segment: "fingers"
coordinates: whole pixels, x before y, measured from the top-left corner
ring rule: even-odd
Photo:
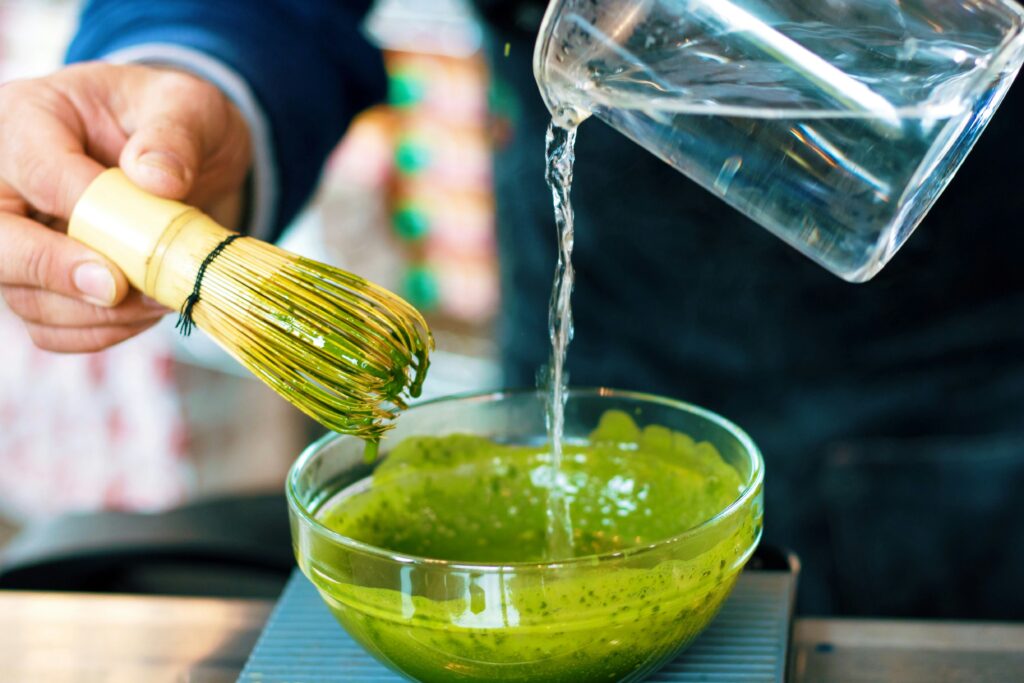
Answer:
[[[65,328],[134,326],[157,321],[171,311],[166,308],[146,298],[137,291],[132,291],[120,305],[112,308],[98,306],[43,290],[25,287],[4,287],[1,295],[11,310],[26,322],[53,327]]]
[[[240,190],[252,156],[247,127],[238,109],[212,84],[185,73],[148,67],[87,64],[69,67],[49,77],[8,83],[0,91],[0,176],[35,210],[67,220],[83,190],[107,166],[118,162],[134,182],[153,193],[203,206]]]
[[[120,164],[132,181],[144,189],[161,196],[173,199],[185,199],[191,190],[201,162],[202,152],[198,138],[190,130],[187,123],[174,119],[168,114],[161,115],[146,122],[144,127],[130,138],[122,154]]]
[[[241,126],[234,108],[216,87],[196,77],[179,72],[167,71],[148,78],[133,101],[131,124],[134,129],[120,156],[119,164],[136,184],[149,191],[172,199],[184,199],[190,195],[201,172],[215,162],[225,142]]]
[[[54,88],[37,80],[10,83],[0,90],[0,129],[3,139],[3,152],[0,156],[0,175],[28,203],[40,212],[67,219],[81,194],[92,180],[104,170],[103,166],[85,154],[84,143],[86,137],[81,121],[67,98]]]
[[[153,326],[156,320],[132,325],[80,328],[53,327],[34,323],[26,323],[26,327],[33,342],[38,348],[49,351],[65,353],[84,353],[100,351],[137,335]]]
[[[129,291],[129,284],[121,271],[104,257],[62,234],[46,228],[27,218],[11,214],[0,214],[0,281],[1,285],[43,289],[68,297],[76,298],[101,306],[115,306],[123,300]]]
[[[247,127],[237,108],[213,85],[184,73],[147,67],[87,64],[70,67],[44,78],[6,84],[0,91],[0,291],[12,310],[25,320],[36,346],[55,351],[77,352],[103,349],[149,328],[167,311],[132,293],[124,274],[109,260],[60,232],[84,189],[109,165],[120,164],[132,180],[149,191],[207,208],[229,200],[237,204],[251,155]]]

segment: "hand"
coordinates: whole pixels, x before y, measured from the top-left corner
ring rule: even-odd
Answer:
[[[44,78],[12,82],[0,87],[0,291],[8,306],[23,319],[35,344],[42,349],[65,352],[96,351],[118,343],[154,325],[168,310],[132,289],[119,269],[104,257],[63,234],[74,205],[86,186],[107,167],[119,165],[135,183],[153,193],[202,207],[223,222],[237,221],[242,187],[251,159],[248,130],[240,112],[216,87],[192,75],[160,68],[93,63],[68,67]]]

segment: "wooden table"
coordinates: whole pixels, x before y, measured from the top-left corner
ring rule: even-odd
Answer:
[[[42,593],[0,592],[0,680],[4,683],[96,682],[111,683],[233,683],[247,658],[273,606],[270,602],[233,600]]]
[[[234,682],[269,614],[272,604],[260,601],[40,593],[0,592],[0,679],[3,683],[126,682],[225,683]],[[792,683],[865,683],[869,682],[926,683],[975,683],[1024,681],[1024,624],[1003,624],[825,619],[799,619],[795,626],[790,670]]]

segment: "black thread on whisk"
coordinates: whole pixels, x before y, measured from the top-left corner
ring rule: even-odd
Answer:
[[[207,268],[213,260],[221,254],[227,246],[237,239],[246,236],[241,234],[232,234],[219,243],[205,258],[199,267],[192,292],[182,305],[175,327],[184,336],[189,336],[195,324],[192,316],[194,307],[199,302],[202,282]]]

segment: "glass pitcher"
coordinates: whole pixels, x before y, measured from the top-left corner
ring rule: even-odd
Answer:
[[[534,55],[534,72],[547,106],[558,123],[569,128],[594,114],[834,273],[854,283],[870,279],[889,261],[934,203],[984,129],[1024,60],[1024,11],[1011,0],[553,0],[547,10]]]

